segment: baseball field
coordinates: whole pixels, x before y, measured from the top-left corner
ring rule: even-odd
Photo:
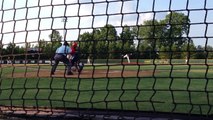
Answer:
[[[62,65],[58,66],[55,76],[50,76],[51,65],[33,64],[24,64],[26,65],[17,64],[9,65],[2,65],[0,75],[1,75],[0,86],[0,106],[20,106],[21,108],[28,107],[41,108],[39,107],[49,108],[47,107],[56,108],[84,108],[105,109],[128,110],[153,111],[164,112],[200,114],[206,115],[213,114],[212,104],[213,106],[213,66],[204,64],[193,64],[189,65],[179,64],[120,64],[113,64],[109,65],[101,64],[85,65],[84,69],[81,74],[74,72],[74,75],[68,76],[64,75],[64,66]]]

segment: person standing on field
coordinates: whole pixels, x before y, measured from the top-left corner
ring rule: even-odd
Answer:
[[[73,73],[71,71],[71,66],[72,66],[68,58],[67,57],[68,54],[71,54],[71,50],[68,43],[67,42],[66,40],[64,43],[64,44],[57,49],[54,57],[55,62],[53,66],[52,67],[51,71],[51,75],[55,75],[54,74],[59,63],[59,62],[63,62],[66,66],[66,74],[69,75],[73,75]]]
[[[122,57],[125,58],[126,58],[129,64],[130,62],[129,54],[126,54]]]

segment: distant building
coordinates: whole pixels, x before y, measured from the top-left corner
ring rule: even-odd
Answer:
[[[42,48],[27,48],[27,52],[29,56],[28,58],[31,59],[37,59],[38,57],[38,53],[39,55],[42,51]]]
[[[42,52],[42,48],[27,48],[27,52],[30,53],[38,53]]]

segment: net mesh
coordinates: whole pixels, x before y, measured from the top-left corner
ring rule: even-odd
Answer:
[[[213,49],[212,45],[213,38],[212,33],[213,29],[213,4],[211,0],[102,0],[16,0],[12,1],[6,0],[0,0],[0,46],[0,114],[3,115],[39,117],[48,117],[64,119],[68,118],[111,119],[156,119],[160,118],[165,119],[211,119],[213,112],[213,75],[212,65]],[[69,63],[60,61],[55,72],[51,71],[57,62],[55,57],[57,50],[66,40],[71,48],[74,41],[78,47],[76,54],[77,59],[76,63],[72,63],[73,59],[69,58]],[[68,75],[70,64],[72,64],[71,71],[74,75]]]

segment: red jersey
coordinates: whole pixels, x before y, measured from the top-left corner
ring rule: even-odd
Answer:
[[[76,48],[72,47],[71,48],[71,55],[74,55],[76,51]]]
[[[71,47],[71,55],[74,55],[76,52],[77,44],[78,43],[74,42]]]

